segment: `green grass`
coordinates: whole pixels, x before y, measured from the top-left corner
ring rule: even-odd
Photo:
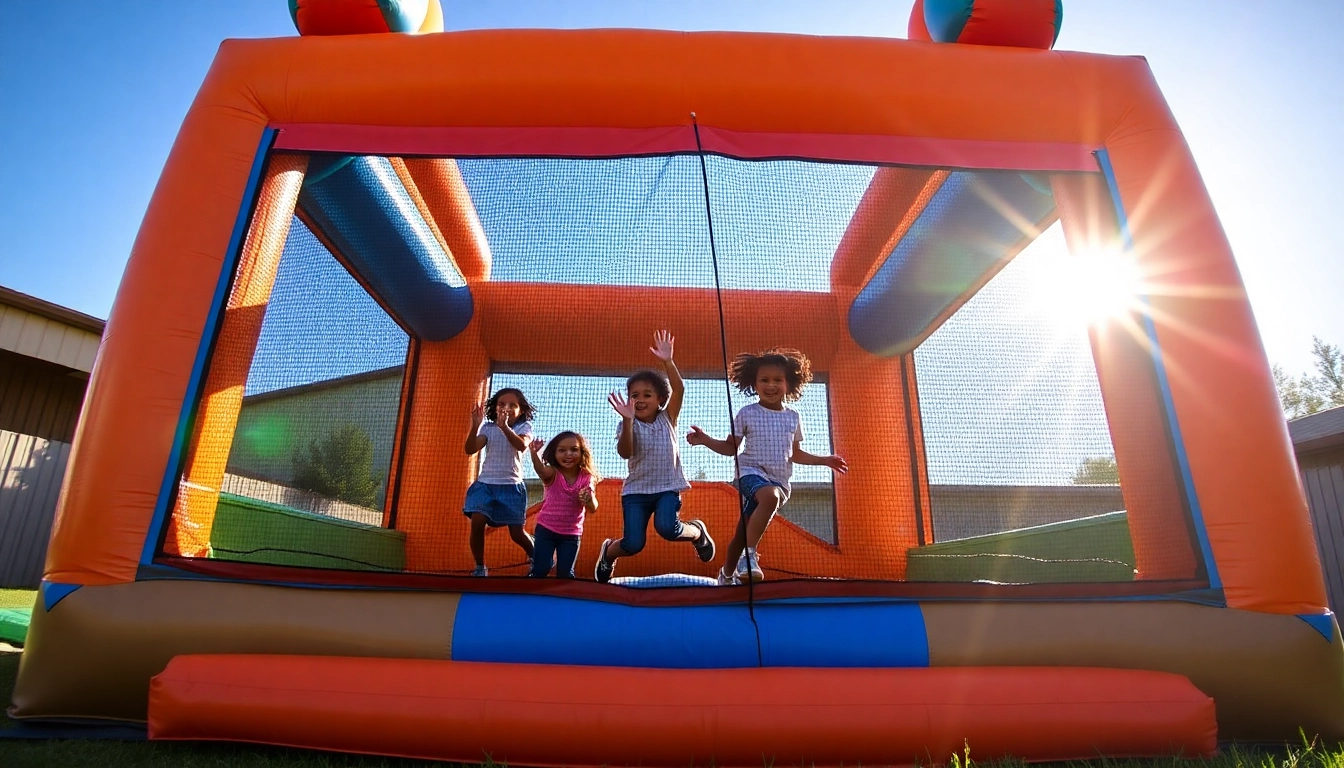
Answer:
[[[0,589],[0,609],[17,608],[30,608],[34,605],[37,593],[37,590],[7,589]]]
[[[221,743],[191,742],[134,742],[95,740],[57,740],[41,741],[0,738],[0,766],[7,768],[72,767],[93,766],[97,768],[363,768],[409,768],[413,766],[452,765],[440,762],[329,753],[306,750]],[[1059,768],[1344,768],[1344,749],[1305,742],[1276,749],[1230,748],[1211,761],[1171,758],[1159,760],[1104,760],[1053,765]],[[9,703],[20,656],[18,652],[0,652],[0,701]],[[1026,763],[1014,759],[981,763],[968,754],[951,756],[947,768],[1028,768]],[[762,768],[786,768],[790,762],[763,763]],[[11,721],[0,718],[0,731],[14,726]],[[478,768],[505,768],[489,761]]]

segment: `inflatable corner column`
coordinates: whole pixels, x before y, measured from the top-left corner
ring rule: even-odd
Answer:
[[[1184,505],[1172,455],[1165,448],[1167,427],[1153,366],[1152,351],[1140,312],[1133,312],[1092,325],[1089,334],[1134,548],[1136,580],[1194,579],[1198,560],[1183,515],[1171,513]],[[1052,185],[1067,243],[1075,258],[1090,251],[1100,252],[1118,247],[1120,234],[1114,206],[1104,179],[1098,175],[1054,175]]]
[[[245,386],[307,166],[308,156],[277,154],[270,159],[260,187],[256,209],[245,240],[206,379],[175,510],[165,539],[164,550],[169,554],[200,558],[207,554],[214,516],[241,406]]]

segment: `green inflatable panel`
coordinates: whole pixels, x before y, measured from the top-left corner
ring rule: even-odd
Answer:
[[[308,567],[353,570],[402,571],[405,565],[405,536],[402,532],[302,511],[281,505],[226,493],[221,493],[211,534],[211,557],[222,560]]]
[[[23,608],[0,609],[0,641],[15,644],[24,644],[31,617],[31,609]]]
[[[1132,581],[1134,577],[1134,553],[1126,513],[1119,511],[1078,519],[934,544],[908,550],[908,581],[1021,583],[1076,583]]]

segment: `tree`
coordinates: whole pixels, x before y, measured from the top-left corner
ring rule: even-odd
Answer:
[[[1115,458],[1111,456],[1085,458],[1073,475],[1072,482],[1076,485],[1110,485],[1119,484],[1118,470]]]
[[[1295,379],[1287,375],[1279,365],[1272,368],[1275,383],[1285,415],[1291,420],[1330,408],[1344,406],[1344,353],[1338,345],[1328,344],[1313,335],[1313,351],[1315,375],[1305,373]]]
[[[294,486],[300,489],[350,503],[368,507],[375,504],[381,486],[373,472],[373,443],[367,432],[352,423],[334,430],[321,442],[311,441],[306,452],[297,448],[292,456]]]

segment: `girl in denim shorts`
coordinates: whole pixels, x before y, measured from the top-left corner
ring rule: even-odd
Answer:
[[[796,349],[774,348],[758,354],[739,354],[729,366],[729,378],[739,391],[759,400],[742,408],[735,417],[733,433],[723,440],[714,439],[694,425],[687,439],[691,445],[703,445],[724,456],[737,456],[738,478],[736,485],[742,498],[742,514],[735,534],[727,549],[727,559],[718,576],[718,584],[739,583],[744,580],[759,581],[764,578],[756,553],[757,546],[773,516],[788,499],[793,463],[826,467],[841,473],[847,472],[846,462],[838,456],[816,456],[801,450],[803,435],[799,413],[784,404],[801,399],[803,388],[813,379],[808,358]]]
[[[628,461],[628,474],[622,489],[623,533],[621,540],[604,540],[595,569],[595,580],[606,583],[612,577],[617,558],[638,554],[645,547],[649,518],[653,518],[655,531],[665,540],[691,542],[702,562],[713,560],[715,545],[703,522],[696,520],[684,522],[678,517],[681,506],[680,492],[690,487],[681,465],[675,429],[684,394],[684,383],[673,360],[674,337],[668,331],[659,331],[650,350],[662,363],[666,375],[650,370],[640,371],[627,380],[627,398],[612,392],[608,401],[622,418],[617,433],[617,453]]]
[[[534,547],[532,539],[523,528],[526,516],[527,494],[522,475],[522,455],[527,451],[532,432],[530,422],[536,411],[519,389],[505,388],[496,392],[484,405],[478,404],[473,408],[471,426],[465,442],[465,453],[470,456],[486,449],[477,478],[467,489],[463,511],[471,521],[470,546],[475,565],[473,576],[488,576],[484,560],[484,540],[487,527],[507,526],[511,537],[525,552],[530,562]]]

